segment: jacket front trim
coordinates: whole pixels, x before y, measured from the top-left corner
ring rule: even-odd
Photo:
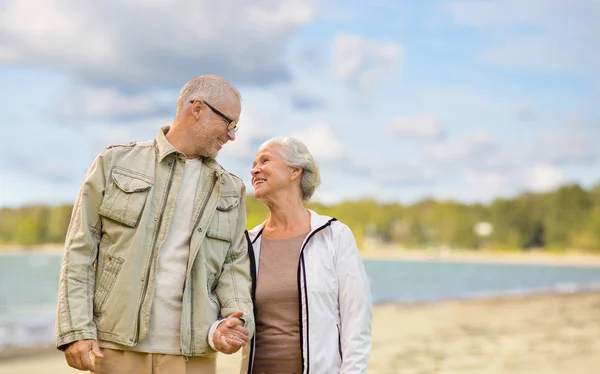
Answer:
[[[330,226],[332,222],[337,221],[336,217],[331,219],[310,233],[305,240],[300,253],[297,272],[297,283],[299,298],[299,324],[301,333],[300,338],[301,353],[303,358],[302,363],[302,373],[308,374],[310,370],[309,315],[308,301],[307,278],[305,268],[304,251],[310,239],[319,232]],[[252,241],[247,231],[245,232],[248,243],[248,250],[251,261],[252,291],[252,299],[254,305],[255,303],[255,294],[257,279],[256,260],[253,245],[262,234],[264,228],[264,224]],[[255,335],[251,340],[249,361],[248,366],[248,374],[252,374],[252,369],[254,360],[255,342]],[[304,332],[304,325],[302,317],[305,311],[306,317],[306,335]],[[305,353],[304,346],[304,342],[306,338],[307,348]],[[305,308],[303,308],[302,296],[305,300]]]
[[[255,263],[255,257],[252,245],[261,234],[262,229],[254,240],[252,242],[246,229],[245,235],[248,245],[248,252],[250,259],[250,272],[252,280],[251,293],[253,308],[254,316],[256,316],[256,309],[255,305],[256,289],[257,283],[256,285],[257,273]],[[248,373],[252,373],[252,369],[254,360],[255,342],[255,335],[253,335],[250,344],[250,351],[249,358]]]
[[[302,367],[304,374],[309,374],[310,370],[310,332],[309,309],[307,283],[306,270],[304,254],[304,250],[307,244],[312,237],[319,232],[330,226],[332,222],[337,220],[336,218],[332,218],[325,224],[313,231],[306,239],[300,253],[300,260],[298,266],[298,288],[299,294],[300,314],[299,318],[300,330],[304,331],[302,316],[303,312],[302,295],[304,295],[305,302],[306,322],[306,360],[303,360]],[[301,347],[302,355],[304,358],[304,347],[303,334],[301,334]],[[302,274],[304,290],[303,288],[304,294],[302,294],[301,281],[300,277]],[[304,361],[306,361],[306,366],[305,368]]]

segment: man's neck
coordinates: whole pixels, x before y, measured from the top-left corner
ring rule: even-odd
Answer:
[[[185,154],[188,159],[200,158],[200,155],[196,154],[192,146],[188,143],[189,137],[185,129],[186,125],[181,123],[177,123],[177,117],[176,119],[166,135],[165,136],[168,142],[179,152]]]

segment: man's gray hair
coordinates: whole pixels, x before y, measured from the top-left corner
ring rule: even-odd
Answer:
[[[196,100],[200,99],[208,101],[212,106],[223,102],[229,93],[233,92],[241,102],[241,95],[237,88],[225,79],[218,76],[210,75],[204,75],[195,78],[186,83],[180,92],[177,103],[177,113],[179,113],[187,107],[191,100]]]
[[[308,201],[313,195],[320,182],[320,173],[317,165],[307,147],[302,141],[292,137],[277,137],[268,140],[261,145],[260,149],[270,145],[276,146],[284,161],[288,166],[302,169],[301,186],[302,197],[303,201]]]

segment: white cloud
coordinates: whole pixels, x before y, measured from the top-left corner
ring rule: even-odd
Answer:
[[[511,187],[515,186],[515,180],[511,178],[510,173],[504,173],[493,170],[470,170],[465,173],[465,182],[464,191],[469,198],[476,201],[479,200],[488,200],[493,197],[505,195],[511,191]]]
[[[539,118],[539,114],[537,108],[534,107],[530,104],[526,103],[522,103],[516,108],[515,113],[515,115],[518,120],[525,121],[534,121],[538,119]]]
[[[477,147],[482,151],[477,153],[477,157],[472,157],[468,160],[470,165],[477,167],[503,171],[520,169],[536,164],[546,164],[590,167],[596,161],[600,160],[600,148],[596,146],[599,138],[591,122],[588,126],[569,125],[555,131],[537,132],[533,135],[529,134],[524,137],[513,137],[509,139],[503,139],[502,143],[496,142],[484,147]],[[459,145],[455,145],[456,151],[459,154]]]
[[[122,121],[110,119],[96,121],[85,126],[82,130],[82,135],[86,142],[85,147],[87,152],[91,152],[94,156],[110,145],[116,145],[125,144],[134,141],[141,141],[150,140],[154,138],[162,127],[172,125],[173,117],[155,117],[153,118],[142,118],[134,120],[122,120]]]
[[[431,156],[435,159],[442,162],[451,162],[466,159],[480,153],[487,151],[493,143],[490,133],[485,130],[480,130],[459,138],[455,138],[429,147]]]
[[[382,80],[399,68],[403,55],[402,47],[398,44],[389,42],[381,43],[371,40],[366,39],[360,36],[347,34],[338,34],[334,40],[333,55],[333,68],[335,76],[342,80],[362,88],[367,88]]]
[[[511,37],[492,49],[485,51],[482,56],[484,60],[503,66],[523,68],[547,73],[560,72],[599,72],[600,60],[600,53],[590,50],[589,45],[570,44],[563,36],[561,43],[559,38],[545,35],[543,36],[527,36]]]
[[[558,187],[567,180],[563,172],[555,166],[550,164],[538,164],[530,168],[528,178],[527,176],[526,184],[528,188],[536,192],[543,192],[552,190]]]
[[[543,133],[538,135],[535,139],[524,142],[516,143],[511,146],[514,161],[518,164],[520,160],[526,160],[530,162],[537,162],[545,164],[586,164],[600,157],[600,151],[596,145],[598,140],[598,136],[593,134],[594,130],[585,126],[573,125],[570,124],[557,131]]]
[[[389,123],[388,128],[388,132],[392,134],[402,136],[423,139],[438,139],[443,136],[443,132],[440,120],[433,116],[425,115],[423,116],[419,116],[413,117],[392,119]]]
[[[313,18],[314,5],[312,0],[260,1],[224,0],[220,2],[191,0],[149,2],[141,0],[120,1],[42,0],[5,0],[5,6],[0,11],[0,43],[3,47],[0,56],[4,62],[55,68],[75,74],[83,80],[131,86],[178,87],[194,76],[205,73],[219,74],[239,83],[269,83],[287,78],[288,72],[283,56],[284,48],[289,38]]]
[[[589,135],[585,132],[572,130],[564,133],[548,134],[541,137],[534,147],[533,151],[538,153],[538,158],[552,162],[585,162],[590,161],[599,155],[595,141],[590,142]]]
[[[466,174],[466,180],[469,185],[479,186],[492,187],[496,188],[504,184],[507,180],[506,176],[500,173],[492,171],[471,171]]]
[[[260,121],[257,121],[250,110],[243,109],[241,114],[238,126],[240,130],[236,136],[236,140],[225,145],[220,154],[226,156],[253,158],[260,144],[255,144],[257,140],[261,141],[270,137],[270,130],[264,126],[260,126]]]
[[[157,101],[152,96],[138,94],[126,95],[112,88],[77,87],[71,90],[58,101],[55,110],[56,114],[60,117],[79,120],[86,119],[91,119],[95,120],[100,119],[142,116],[150,116],[156,114],[159,108]]]
[[[343,149],[342,144],[337,134],[333,130],[331,126],[325,123],[318,123],[312,125],[305,130],[293,134],[292,136],[295,137],[304,142],[318,163],[322,160],[335,160],[340,158],[343,154]]]
[[[70,183],[56,182],[43,174],[33,173],[25,173],[21,171],[1,170],[3,178],[11,182],[0,184],[0,206],[5,207],[17,207],[25,205],[40,204],[72,202],[78,191],[78,184],[74,183]]]
[[[380,16],[383,12],[394,20],[394,27],[397,23],[404,25],[409,21],[412,14],[409,11],[409,6],[404,2],[399,2],[396,0],[371,0],[367,2],[359,0],[321,0],[317,2],[317,15],[320,20],[332,21],[338,23],[345,23],[380,22]]]
[[[600,59],[600,51],[592,46],[600,44],[600,34],[598,30],[597,21],[600,16],[600,3],[596,0],[508,0],[502,1],[485,0],[481,1],[451,1],[447,6],[456,24],[487,30],[501,29],[507,31],[503,40],[497,45],[483,52],[482,57],[486,60],[496,64],[545,72],[554,72],[599,73]]]
[[[462,1],[450,1],[447,5],[457,23],[462,25],[488,29],[501,28],[517,26],[530,26],[545,30],[562,30],[566,33],[581,35],[587,34],[596,30],[594,21],[600,9],[600,5],[597,0],[530,0],[525,2],[518,0],[506,0],[500,3],[494,0]]]
[[[366,183],[374,183],[380,186],[394,187],[401,186],[412,186],[429,184],[439,176],[439,171],[436,166],[419,158],[408,159],[408,158],[397,157],[390,159],[386,159],[380,155],[377,151],[373,151],[368,156],[360,157],[353,155],[348,155],[334,165],[336,172],[340,173],[343,178],[357,178],[356,183],[349,183],[353,186],[363,185]]]
[[[16,53],[11,49],[10,49],[6,46],[0,45],[0,61],[3,61],[9,63],[15,63],[18,61],[18,57]]]
[[[456,22],[461,25],[472,26],[482,28],[495,28],[519,25],[529,25],[539,27],[551,27],[553,23],[549,20],[558,18],[564,10],[579,2],[581,4],[586,2],[592,3],[588,0],[581,1],[577,0],[530,0],[526,2],[515,0],[506,0],[501,3],[491,0],[467,1],[451,1],[447,3],[447,7],[451,12]]]
[[[425,166],[397,165],[391,165],[385,164],[373,171],[373,180],[379,185],[399,185],[403,186],[408,185],[423,185],[430,182],[438,176],[438,173],[432,168]]]
[[[142,129],[138,126],[128,126],[111,125],[102,127],[105,127],[100,131],[100,129],[94,129],[100,132],[96,138],[95,142],[100,147],[104,147],[112,145],[126,144],[132,141],[141,141],[146,140],[141,135]],[[165,119],[159,124],[157,123],[154,127],[155,133],[158,133],[161,127],[170,125],[170,122]]]

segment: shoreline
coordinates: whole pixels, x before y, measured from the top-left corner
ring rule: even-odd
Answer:
[[[525,252],[509,251],[504,252],[500,251],[453,250],[445,249],[417,249],[407,250],[387,245],[382,245],[375,248],[365,246],[361,254],[363,260],[398,261],[408,262],[415,261],[426,261],[448,263],[471,263],[494,264],[529,265],[567,266],[586,267],[600,267],[600,254],[577,252],[554,253],[539,251],[529,251]],[[0,246],[0,254],[20,254],[24,253],[35,254],[62,254],[64,249],[63,244],[46,244],[37,246]]]
[[[43,244],[30,246],[26,245],[0,245],[0,255],[6,253],[6,254],[31,253],[52,253],[50,254],[62,253],[64,249],[64,245],[51,243],[52,244]]]
[[[520,252],[512,251],[508,252],[492,251],[448,250],[426,250],[422,249],[410,250],[402,250],[391,247],[376,248],[378,249],[368,248],[361,253],[362,258],[366,260],[399,261],[424,261],[454,263],[456,262],[465,263],[482,263],[497,264],[530,265],[569,266],[596,267],[600,267],[600,254],[583,253],[579,252],[551,253],[538,251]]]
[[[55,355],[56,352],[62,354],[54,345],[50,344],[46,345],[40,345],[33,347],[12,347],[5,349],[0,349],[0,365],[8,363],[15,361],[23,360],[34,357],[38,358],[39,357],[50,356]]]
[[[584,288],[573,291],[562,292],[558,291],[544,290],[537,292],[515,293],[508,292],[504,293],[496,293],[484,296],[470,297],[460,297],[431,300],[399,301],[391,300],[384,300],[372,303],[374,308],[385,307],[404,308],[408,309],[439,305],[473,304],[484,303],[496,303],[515,302],[548,298],[564,298],[594,295],[600,295],[600,287],[597,289],[588,289]]]

